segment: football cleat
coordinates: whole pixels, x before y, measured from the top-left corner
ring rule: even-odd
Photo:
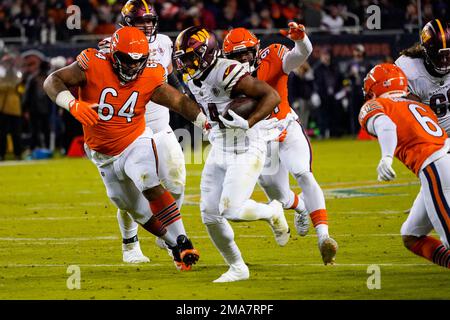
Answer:
[[[282,205],[279,201],[274,200],[268,205],[275,209],[275,213],[269,221],[271,227],[275,237],[276,242],[281,246],[286,245],[289,240],[290,236],[290,231],[289,226],[285,217]]]
[[[338,249],[338,245],[336,241],[333,239],[329,237],[328,237],[320,241],[319,242],[319,248],[322,258],[323,261],[325,265],[331,264],[332,266],[335,262],[335,257]]]
[[[123,244],[122,243],[123,261],[123,262],[128,263],[134,264],[141,263],[145,263],[150,262],[150,259],[143,254],[140,248],[139,242],[133,242],[135,243]]]
[[[301,212],[295,212],[294,215],[294,224],[297,234],[301,236],[306,236],[309,230],[310,223],[308,214],[306,210],[305,210]]]
[[[216,283],[221,283],[238,281],[245,280],[249,279],[249,270],[246,264],[244,263],[245,264],[235,265],[230,265],[230,267],[228,271],[223,274],[217,279],[212,282]]]
[[[191,241],[184,235],[179,235],[177,238],[177,246],[173,247],[168,247],[169,253],[173,258],[175,266],[179,271],[187,271],[191,270],[193,264],[195,264],[199,259],[199,253],[193,246]]]

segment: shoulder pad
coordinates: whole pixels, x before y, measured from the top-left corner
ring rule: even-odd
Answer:
[[[106,56],[97,50],[92,48],[90,48],[83,50],[76,58],[77,62],[81,69],[85,71],[89,69],[92,64],[94,63],[95,59],[106,60],[107,60]]]
[[[400,67],[407,77],[409,81],[411,81],[415,80],[421,76],[421,72],[425,71],[426,72],[425,68],[423,64],[423,60],[418,58],[413,58],[402,55],[395,62],[395,64],[399,67]]]

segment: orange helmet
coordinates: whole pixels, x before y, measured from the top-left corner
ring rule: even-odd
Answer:
[[[397,66],[393,64],[386,63],[382,63],[375,66],[367,75],[364,80],[364,93],[366,98],[371,98],[378,97],[387,92],[400,91],[407,92],[407,78],[402,70]]]
[[[257,60],[258,51],[259,51],[260,42],[256,36],[250,31],[244,28],[236,28],[229,31],[225,38],[223,42],[223,52],[225,56],[229,59],[235,59],[241,62],[249,62],[250,66],[254,66]],[[241,61],[239,58],[242,53],[248,52],[249,51],[253,51],[253,59],[250,61]]]
[[[124,82],[129,82],[135,80],[139,74],[143,71],[146,65],[149,54],[149,50],[148,41],[144,33],[140,30],[134,27],[130,27],[126,26],[119,29],[112,35],[110,47],[111,57],[113,68],[121,81]]]

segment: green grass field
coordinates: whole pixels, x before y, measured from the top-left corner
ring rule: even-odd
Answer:
[[[214,284],[210,282],[228,269],[212,244],[201,221],[198,204],[201,165],[191,165],[186,169],[188,174],[186,202],[182,210],[185,227],[202,256],[191,272],[177,272],[165,251],[156,247],[153,236],[140,229],[139,233],[143,252],[152,259],[149,264],[129,265],[122,263],[120,235],[116,220],[116,210],[108,200],[102,182],[94,165],[86,159],[59,159],[47,161],[12,163],[5,162],[0,168],[0,299],[339,299],[450,299],[448,287],[450,276],[448,271],[410,253],[403,247],[399,233],[401,225],[407,216],[403,211],[410,207],[419,189],[418,179],[397,161],[393,164],[398,178],[392,183],[376,182],[376,168],[379,158],[379,149],[376,141],[345,140],[313,141],[314,157],[313,170],[326,195],[331,235],[338,241],[340,247],[335,266],[322,266],[314,229],[304,238],[295,234],[292,211],[285,212],[293,234],[287,246],[281,248],[276,245],[270,229],[265,223],[233,223],[237,242],[250,269],[251,280],[225,284]],[[381,290],[368,290],[367,285],[367,267],[374,264],[381,268]],[[66,283],[69,276],[66,269],[71,265],[79,265],[81,272],[81,290],[68,290]],[[257,186],[253,199],[265,200],[262,191]]]

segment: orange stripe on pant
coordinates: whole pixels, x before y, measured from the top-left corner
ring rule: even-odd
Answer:
[[[299,199],[298,195],[294,194],[294,200],[293,205],[289,208],[292,209],[296,209],[298,205],[299,201]]]

